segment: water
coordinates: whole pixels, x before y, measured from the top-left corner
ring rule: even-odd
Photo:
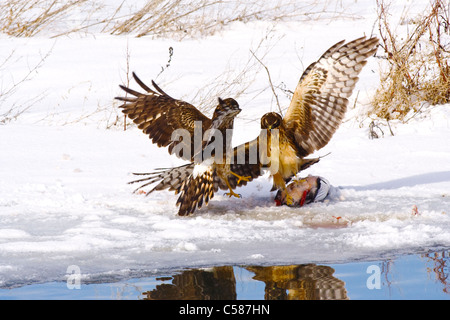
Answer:
[[[348,299],[352,300],[369,299],[425,299],[450,300],[450,281],[449,277],[450,251],[445,250],[423,254],[406,255],[387,260],[369,261],[355,261],[346,263],[286,265],[269,266],[265,265],[210,266],[196,269],[154,271],[135,273],[133,277],[126,277],[119,279],[102,275],[90,278],[79,278],[76,273],[68,274],[65,280],[45,283],[36,283],[0,289],[0,300],[37,299],[53,300],[60,299],[79,300],[149,300],[178,299],[201,300],[205,299],[250,300]]]

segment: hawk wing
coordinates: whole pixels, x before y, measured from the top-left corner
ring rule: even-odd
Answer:
[[[181,143],[187,143],[190,148],[190,154],[185,154],[181,152],[175,154],[186,160],[192,160],[194,152],[194,125],[196,121],[201,121],[203,133],[211,126],[212,121],[191,104],[173,98],[167,94],[152,80],[153,89],[150,88],[141,81],[133,71],[133,76],[135,80],[146,93],[141,93],[121,85],[119,87],[132,96],[125,97],[116,97],[115,99],[125,102],[120,107],[123,113],[133,120],[144,133],[148,135],[151,140],[160,147],[167,147],[170,154],[175,152],[174,148]],[[188,136],[179,136],[178,139],[172,139],[172,133],[178,129],[185,129],[189,134],[189,141],[185,141]]]
[[[287,134],[296,150],[298,156],[303,158],[326,145],[339,126],[346,112],[348,101],[358,80],[358,76],[363,66],[367,63],[366,59],[377,51],[378,39],[374,37],[367,40],[363,37],[345,44],[342,40],[329,49],[315,62],[310,65],[301,76],[286,114],[283,119],[284,124],[287,129]]]

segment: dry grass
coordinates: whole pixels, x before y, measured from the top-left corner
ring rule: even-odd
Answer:
[[[180,39],[186,37],[199,37],[213,34],[221,30],[226,26],[235,21],[248,22],[257,20],[276,21],[284,20],[307,21],[312,21],[320,19],[333,19],[339,17],[347,17],[346,8],[340,1],[327,0],[323,1],[316,0],[302,1],[291,0],[267,1],[260,0],[242,1],[202,0],[148,0],[141,7],[136,9],[133,1],[124,0],[116,7],[101,5],[94,0],[3,0],[0,3],[0,32],[13,36],[30,37],[45,31],[55,37],[75,32],[92,30],[119,35],[124,34],[131,34],[138,37],[147,35],[173,37]],[[72,23],[66,23],[69,16]]]
[[[74,8],[82,5],[89,0],[69,0],[71,1],[57,0],[6,0],[0,3],[0,31],[6,34],[13,36],[31,37],[37,34],[51,24],[62,20],[67,13]]]
[[[196,37],[214,34],[233,21],[248,22],[258,20],[270,20],[275,21],[292,19],[299,20],[315,20],[323,18],[332,18],[345,15],[345,10],[343,6],[336,6],[329,10],[331,1],[274,1],[263,1],[259,0],[228,2],[220,0],[173,0],[169,1],[153,0],[146,3],[143,7],[132,13],[125,19],[118,18],[109,31],[113,34],[125,34],[134,33],[138,37],[146,35],[166,36],[171,35],[179,38],[190,37]]]
[[[422,111],[427,106],[446,103],[450,102],[450,70],[449,66],[450,52],[450,40],[449,15],[450,5],[441,0],[434,0],[428,11],[413,20],[414,29],[403,39],[394,33],[389,20],[389,5],[382,0],[377,0],[379,20],[379,30],[382,41],[381,45],[386,55],[387,69],[383,70],[380,85],[372,101],[372,107],[369,113],[386,120],[397,119],[406,122]]]

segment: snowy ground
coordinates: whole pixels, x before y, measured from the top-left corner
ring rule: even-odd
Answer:
[[[151,169],[181,164],[180,160],[151,144],[146,136],[132,126],[125,131],[120,127],[106,128],[118,113],[112,98],[122,94],[117,86],[125,80],[127,47],[130,54],[130,70],[136,72],[146,83],[156,77],[168,60],[168,48],[173,47],[172,63],[159,78],[165,91],[172,95],[195,103],[197,98],[193,93],[223,73],[243,69],[262,38],[264,44],[258,49],[271,72],[273,82],[293,89],[304,68],[330,46],[343,38],[350,40],[365,34],[370,36],[375,19],[374,6],[358,1],[354,8],[356,18],[322,22],[294,22],[275,24],[261,21],[247,24],[235,23],[220,33],[203,39],[181,41],[96,34],[74,34],[54,39],[44,36],[18,39],[0,35],[0,61],[14,50],[14,58],[2,68],[2,85],[17,81],[45,57],[42,66],[7,99],[6,104],[25,104],[31,100],[33,106],[16,120],[0,127],[0,287],[15,287],[30,283],[64,279],[68,265],[78,265],[85,279],[107,279],[172,268],[232,264],[264,264],[335,263],[360,260],[372,260],[404,254],[450,249],[450,105],[439,106],[405,124],[392,123],[395,136],[390,136],[385,126],[383,139],[368,140],[367,120],[362,127],[356,118],[379,82],[379,61],[373,57],[363,71],[355,92],[359,91],[356,108],[349,111],[347,118],[330,143],[316,155],[331,154],[303,173],[325,176],[334,186],[341,188],[341,199],[295,209],[275,207],[270,181],[266,175],[238,190],[243,199],[229,199],[220,193],[204,208],[191,217],[177,217],[176,196],[168,192],[155,193],[148,197],[132,194],[133,187],[125,183],[133,178],[130,172],[147,172]],[[234,144],[255,138],[259,131],[259,117],[266,112],[276,109],[265,71],[256,65],[248,73],[253,83],[238,100],[243,110],[235,123]],[[290,102],[281,93],[280,99],[284,106]],[[419,215],[413,214],[413,206],[417,206]],[[100,109],[89,118],[82,117]]]

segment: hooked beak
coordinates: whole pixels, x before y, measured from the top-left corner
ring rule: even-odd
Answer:
[[[235,115],[239,114],[242,110],[243,109],[238,108],[237,109],[233,111],[233,115]]]

